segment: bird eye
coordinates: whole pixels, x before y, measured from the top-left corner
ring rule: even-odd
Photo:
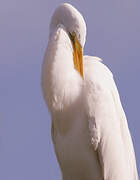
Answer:
[[[69,32],[69,36],[72,42],[75,44],[75,36]]]

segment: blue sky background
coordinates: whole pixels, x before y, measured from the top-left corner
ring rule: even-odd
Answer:
[[[61,174],[56,160],[50,135],[50,117],[42,97],[41,86],[41,67],[44,54],[47,45],[49,21],[54,10],[58,5],[65,1],[57,0],[23,0],[1,0],[0,3],[0,180],[60,180]],[[78,8],[85,18],[87,25],[87,42],[85,46],[85,54],[93,55],[101,57],[103,61],[112,71],[118,87],[123,105],[126,113],[135,148],[138,168],[140,172],[140,146],[139,142],[140,132],[139,130],[140,122],[139,116],[140,102],[140,39],[140,13],[139,9],[140,5],[140,0],[108,0],[104,1],[98,0],[88,1],[90,0],[82,1],[66,1],[71,3]]]

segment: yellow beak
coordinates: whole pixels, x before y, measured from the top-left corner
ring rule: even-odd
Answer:
[[[80,44],[77,38],[75,32],[72,36],[71,34],[71,38],[73,47],[73,57],[74,65],[75,69],[79,72],[83,79],[84,79],[84,75],[83,62],[83,49]]]

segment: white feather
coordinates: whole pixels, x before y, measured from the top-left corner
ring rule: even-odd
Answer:
[[[100,58],[96,57],[84,56],[84,70],[85,76],[84,81],[74,67],[73,60],[73,49],[68,34],[69,31],[75,31],[79,36],[79,40],[84,47],[86,28],[83,18],[77,10],[70,5],[65,3],[56,10],[52,18],[51,25],[51,31],[47,49],[42,68],[42,87],[45,100],[51,113],[52,121],[52,137],[58,161],[62,171],[63,180],[138,180],[138,178],[134,150],[125,115],[122,107],[117,89],[113,79],[113,76],[109,69],[102,63]]]

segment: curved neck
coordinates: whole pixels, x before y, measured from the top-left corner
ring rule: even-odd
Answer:
[[[42,84],[44,91],[44,96],[48,97],[47,103],[51,110],[52,109],[58,111],[63,109],[67,106],[71,104],[79,95],[81,90],[82,79],[79,73],[75,70],[73,62],[73,51],[71,42],[67,33],[63,25],[59,25],[56,30],[56,31],[52,33],[50,37],[46,54],[44,61],[43,70],[43,76]]]

